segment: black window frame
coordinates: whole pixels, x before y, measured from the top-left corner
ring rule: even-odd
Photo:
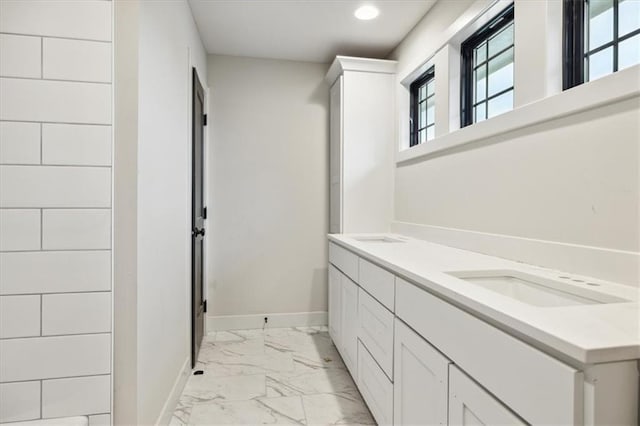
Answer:
[[[461,44],[461,97],[460,99],[461,127],[465,127],[474,123],[473,113],[474,107],[473,91],[474,87],[474,64],[473,57],[474,49],[511,24],[515,25],[514,19],[515,13],[514,2],[488,23],[474,33]],[[495,98],[515,88],[513,87],[490,96]],[[498,56],[509,49],[515,46],[515,38],[514,43],[510,46],[499,52],[492,57]],[[487,63],[491,58],[487,57],[486,59]],[[487,103],[490,98],[486,98]]]
[[[428,85],[433,80],[435,85],[435,66],[432,66],[411,83],[409,91],[410,91],[410,142],[409,146],[412,147],[420,144],[419,137],[419,131],[430,127],[435,126],[435,122],[422,128],[418,128],[420,124],[419,119],[419,105],[421,102],[418,90],[423,86]],[[427,102],[430,98],[435,96],[435,86],[433,95],[429,95],[422,102]]]
[[[587,47],[588,28],[587,5],[588,0],[564,0],[563,9],[563,91],[587,82],[586,57],[607,49],[613,46],[613,73],[618,72],[618,52],[620,43],[640,34],[640,28],[619,37],[618,30],[619,12],[618,14],[620,0],[613,0],[613,40],[590,50]]]

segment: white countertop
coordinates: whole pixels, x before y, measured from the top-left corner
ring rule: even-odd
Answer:
[[[390,237],[399,238],[405,242],[391,243],[355,240],[368,234],[330,234],[330,240],[414,283],[467,311],[480,317],[523,340],[572,364],[586,364],[640,359],[640,307],[638,302],[639,288],[604,281],[592,278],[534,266],[432,243],[399,235],[385,234]],[[577,287],[586,285],[570,279],[578,279],[599,284],[596,291],[624,299],[630,302],[554,307],[538,307],[530,305],[447,274],[444,272],[470,270],[492,270],[509,269],[562,281]]]

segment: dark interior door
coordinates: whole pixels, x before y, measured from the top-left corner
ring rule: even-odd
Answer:
[[[203,109],[204,105],[204,92],[194,67],[193,72],[193,103],[192,112],[193,116],[192,123],[193,127],[192,134],[192,231],[192,356],[192,367],[195,366],[204,334],[204,324],[206,308],[206,303],[204,299],[203,278],[203,251],[205,232],[204,226],[205,214],[205,208],[203,204],[203,187],[204,165],[203,156],[204,152],[203,139],[205,120]]]

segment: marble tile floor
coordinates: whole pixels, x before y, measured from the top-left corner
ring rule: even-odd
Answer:
[[[328,334],[326,327],[303,327],[295,328],[233,331],[213,333],[205,337],[195,369],[204,371],[204,375],[190,376],[171,420],[171,426],[194,425],[228,425],[287,424],[310,425],[375,425],[374,421]]]

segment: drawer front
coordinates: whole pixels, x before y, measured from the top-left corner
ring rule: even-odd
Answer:
[[[358,387],[363,397],[375,419],[378,425],[391,425],[393,422],[393,385],[360,341],[359,343],[358,350],[358,373],[357,377]]]
[[[583,407],[582,401],[583,373],[576,370],[464,311],[399,278],[396,283],[396,315],[488,390],[528,422],[532,424],[553,424],[574,425],[582,423]]]
[[[365,289],[370,294],[392,312],[394,311],[395,289],[395,278],[393,274],[368,261],[361,258],[359,260],[359,285]]]
[[[334,243],[329,243],[329,261],[341,271],[358,284],[358,256],[351,252]]]
[[[359,326],[358,337],[389,378],[393,381],[393,351],[394,329],[394,315],[377,301],[363,290],[361,288],[359,292],[358,316]]]

